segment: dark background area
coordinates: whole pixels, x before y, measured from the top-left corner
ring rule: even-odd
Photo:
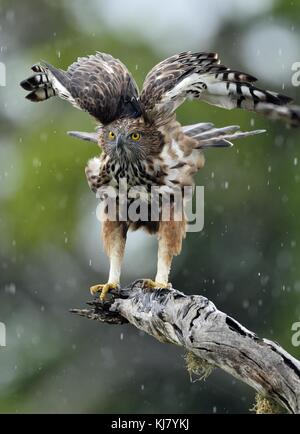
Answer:
[[[25,2],[0,1],[0,60],[6,67],[6,86],[0,87],[0,319],[7,327],[7,348],[0,348],[0,412],[165,413],[233,413],[248,412],[254,401],[254,391],[222,372],[216,371],[204,382],[191,383],[185,367],[183,350],[160,344],[129,326],[116,327],[101,325],[72,316],[68,309],[82,306],[89,299],[88,286],[107,279],[108,263],[101,246],[99,224],[95,215],[97,201],[87,186],[84,171],[87,160],[98,153],[98,147],[67,137],[66,130],[91,131],[95,126],[87,114],[77,111],[65,102],[53,99],[44,104],[35,105],[25,100],[19,82],[29,75],[31,65],[42,59],[64,69],[78,57],[99,51],[108,52],[121,59],[133,73],[140,87],[149,69],[165,57],[184,50],[217,51],[225,64],[258,76],[261,86],[285,92],[300,102],[299,88],[292,86],[292,64],[299,61],[300,3],[282,0],[244,1],[152,0],[74,1],[26,0]],[[188,293],[203,294],[215,302],[217,306],[262,336],[279,342],[296,357],[300,357],[300,349],[292,346],[292,324],[300,319],[300,240],[299,233],[300,203],[299,199],[300,165],[299,130],[288,130],[282,124],[269,122],[251,113],[218,109],[201,103],[189,103],[179,109],[178,118],[184,125],[209,120],[219,126],[240,124],[243,129],[266,128],[268,134],[239,141],[233,149],[206,151],[207,166],[197,175],[197,184],[205,186],[205,229],[202,233],[188,235],[182,255],[175,260],[171,277],[173,286]],[[137,232],[129,237],[123,273],[123,284],[140,277],[154,277],[156,261],[156,240]]]

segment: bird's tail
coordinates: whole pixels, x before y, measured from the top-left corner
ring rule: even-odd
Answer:
[[[214,124],[210,123],[200,123],[193,125],[183,127],[183,130],[186,135],[196,140],[197,142],[195,149],[205,149],[214,147],[218,148],[231,147],[234,145],[230,142],[233,140],[251,136],[261,134],[266,132],[266,130],[256,130],[245,132],[240,131],[240,127],[236,125],[232,126],[228,126],[223,128],[215,128]]]
[[[50,81],[48,76],[47,69],[40,65],[38,64],[32,66],[32,70],[34,74],[20,83],[21,87],[27,91],[31,92],[25,97],[29,100],[33,102],[37,102],[44,101],[56,95],[56,93]]]

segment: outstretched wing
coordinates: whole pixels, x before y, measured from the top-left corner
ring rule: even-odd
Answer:
[[[168,58],[153,68],[146,78],[141,95],[140,100],[146,120],[158,124],[165,123],[180,105],[187,99],[195,99],[204,101],[210,104],[228,109],[241,108],[254,111],[263,112],[263,110],[258,110],[260,103],[272,104],[275,111],[278,106],[286,105],[292,101],[289,97],[273,92],[260,89],[253,84],[257,79],[251,75],[230,69],[221,64],[217,53],[199,53],[185,52]]]
[[[31,92],[26,96],[31,101],[36,102],[43,101],[56,95],[68,101],[77,108],[81,109],[88,112],[103,124],[107,124],[119,118],[126,117],[137,117],[141,115],[141,111],[138,99],[138,88],[133,78],[125,66],[118,60],[107,54],[97,53],[87,57],[80,58],[65,71],[56,68],[49,64],[43,62],[39,65],[35,65],[31,68],[36,73],[29,78],[21,82],[21,86],[26,90]]]

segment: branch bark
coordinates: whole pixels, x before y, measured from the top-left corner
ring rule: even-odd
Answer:
[[[300,414],[300,362],[293,357],[277,344],[267,339],[262,339],[247,329],[234,319],[217,309],[215,305],[205,297],[196,295],[188,296],[174,289],[160,289],[155,291],[144,288],[141,281],[136,281],[131,286],[113,292],[111,300],[103,302],[98,300],[88,303],[89,309],[73,309],[71,312],[90,319],[111,324],[120,324],[129,323],[163,343],[170,343],[183,347],[205,363],[220,368],[249,385],[262,395],[275,401],[283,407],[290,413]]]

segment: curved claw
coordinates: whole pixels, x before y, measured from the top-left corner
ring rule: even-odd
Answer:
[[[108,293],[108,292],[119,287],[119,284],[115,283],[107,283],[105,284],[100,284],[90,287],[90,291],[93,296],[98,295],[96,294],[100,293],[100,300],[104,302]]]
[[[163,283],[154,281],[150,279],[142,279],[141,282],[143,282],[143,286],[144,288],[157,289],[161,289],[168,288],[168,289],[172,288],[172,284],[170,283]]]

